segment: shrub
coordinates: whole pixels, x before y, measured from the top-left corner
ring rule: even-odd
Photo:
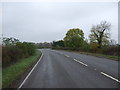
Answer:
[[[32,43],[24,42],[17,42],[13,44],[8,44],[7,42],[7,45],[2,46],[2,58],[3,62],[2,60],[3,65],[2,63],[3,67],[5,67],[11,64],[15,63],[21,59],[22,58],[23,58],[33,55],[35,51],[35,47]],[[7,40],[9,40],[8,37]]]
[[[2,50],[2,56],[3,62],[2,60],[3,66],[3,67],[9,65],[9,64],[17,62],[19,59],[20,58],[22,58],[21,53],[22,55],[22,53],[19,48],[18,48],[15,46],[5,46],[7,47],[3,47]]]
[[[107,46],[102,48],[102,53],[104,54],[117,56],[118,54],[118,46],[116,45],[110,45],[112,46]]]

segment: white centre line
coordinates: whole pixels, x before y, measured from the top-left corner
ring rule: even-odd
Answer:
[[[75,59],[74,59],[74,61],[79,61]]]
[[[110,78],[120,83],[120,81],[117,79],[103,72],[100,72],[101,74]]]
[[[117,79],[103,72],[100,72],[101,74],[112,79],[113,80],[118,81],[116,82],[120,83],[120,81]],[[88,65],[76,59],[73,60],[85,66],[89,66]],[[66,57],[70,57],[71,56],[65,55]],[[96,70],[96,69],[97,68],[93,69]],[[55,52],[57,52],[56,50]],[[61,52],[60,54],[62,54]]]
[[[76,59],[73,60],[85,66],[89,66],[88,65]]]
[[[70,57],[71,56],[65,55],[66,57]]]
[[[85,66],[89,66],[88,65],[80,61],[77,61],[80,63]]]

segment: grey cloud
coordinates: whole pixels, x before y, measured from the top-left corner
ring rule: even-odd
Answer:
[[[111,30],[112,34],[111,38],[117,40],[117,30],[118,32],[117,23],[117,3],[93,3],[70,3],[66,2],[62,3],[38,3],[21,3],[17,2],[15,3],[3,3],[3,33],[4,35],[9,37],[12,36],[18,38],[22,41],[33,41],[37,42],[50,41],[61,39],[63,39],[64,36],[68,29],[73,28],[79,28],[83,29],[85,33],[85,37],[88,38],[92,24],[97,24],[101,22],[99,21],[105,20],[109,21],[112,25],[112,29]]]

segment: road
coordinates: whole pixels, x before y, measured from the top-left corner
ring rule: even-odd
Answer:
[[[35,68],[29,76],[25,81],[22,86],[22,88],[118,88],[118,84],[120,83],[118,79],[118,62],[116,61],[105,59],[87,55],[79,54],[71,52],[62,51],[46,49],[41,49],[43,56],[40,61],[36,66]]]

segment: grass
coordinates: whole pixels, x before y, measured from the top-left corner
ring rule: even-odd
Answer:
[[[107,55],[95,53],[85,52],[77,52],[77,53],[89,55],[100,57],[111,59],[117,61],[118,61],[118,57],[119,59],[120,57],[118,56]]]
[[[103,54],[95,53],[87,52],[77,51],[69,50],[65,50],[63,51],[68,51],[78,53],[82,54],[95,56],[98,57],[110,59],[115,61],[119,61],[118,57],[119,59],[120,57],[120,56],[107,55]]]
[[[19,63],[18,61],[17,63],[7,67],[2,70],[2,88],[6,88],[10,87],[10,85],[24,73],[32,64],[33,66],[33,62],[34,64],[36,60],[37,61],[41,54],[39,51],[36,51],[34,55],[27,58],[22,59]]]

